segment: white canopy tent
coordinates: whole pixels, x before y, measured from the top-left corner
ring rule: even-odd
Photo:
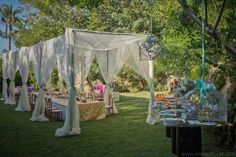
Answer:
[[[145,41],[146,37],[145,35],[122,34],[113,33],[90,32],[75,29],[67,28],[65,34],[60,36],[30,47],[30,62],[32,60],[35,77],[39,87],[39,91],[31,121],[45,121],[49,120],[44,115],[44,93],[43,89],[47,81],[49,76],[58,63],[59,69],[60,81],[64,79],[69,88],[69,97],[68,99],[66,119],[62,128],[56,130],[55,135],[59,137],[64,136],[80,134],[79,115],[78,107],[76,104],[76,98],[75,77],[79,78],[82,83],[85,80],[89,72],[93,59],[96,58],[103,77],[106,83],[106,86],[104,99],[105,105],[108,105],[108,96],[112,94],[112,90],[109,85],[125,64],[131,68],[148,81],[150,85],[150,91],[151,95],[148,110],[148,115],[146,121],[149,124],[154,124],[155,121],[151,113],[154,102],[153,73],[153,63],[149,60],[140,60],[139,55],[139,44]],[[114,113],[118,113],[115,103],[114,106]]]
[[[81,83],[86,78],[90,68],[93,58],[96,57],[98,63],[103,77],[107,85],[106,86],[105,95],[104,99],[105,105],[108,105],[108,96],[112,91],[109,86],[113,79],[119,72],[124,64],[128,65],[139,74],[147,80],[150,84],[150,89],[151,97],[148,109],[148,114],[146,122],[150,124],[154,124],[155,123],[154,119],[151,114],[151,110],[154,103],[153,75],[153,66],[152,61],[144,60],[140,60],[139,55],[139,47],[138,43],[145,41],[146,37],[147,36],[139,35],[123,34],[109,33],[91,32],[78,30],[67,28],[65,34],[65,41],[67,49],[67,54],[65,58],[65,68],[62,69],[67,69],[67,72],[64,72],[64,78],[70,87],[69,97],[66,118],[63,128],[57,130],[55,134],[57,136],[63,136],[79,134],[80,133],[79,120],[79,115],[78,108],[75,103],[75,96],[76,90],[74,86],[75,82],[75,75],[79,76]],[[118,112],[114,103],[114,112],[118,114]]]

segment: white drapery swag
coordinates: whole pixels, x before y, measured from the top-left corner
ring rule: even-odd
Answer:
[[[95,56],[95,55],[94,51],[87,49],[80,48],[78,49],[75,44],[75,55],[74,53],[75,59],[74,57],[75,61],[75,70],[76,78],[78,78],[82,84],[85,81],[89,73],[90,68],[93,60]]]
[[[56,38],[53,39],[55,39],[54,46],[54,50],[57,55],[57,66],[58,70],[59,84],[60,89],[59,87],[60,94],[61,93],[65,93],[65,89],[63,81],[63,72],[66,70],[62,68],[65,68],[63,61],[64,59],[64,55],[62,55],[66,52],[65,41],[65,36],[64,34]]]
[[[20,96],[17,108],[16,107],[15,111],[22,111],[20,112],[27,111],[31,111],[31,109],[29,101],[27,87],[27,83],[29,72],[29,52],[30,52],[28,47],[22,47],[19,51],[19,71],[21,76],[22,82],[22,88],[20,94]]]
[[[7,68],[8,70],[8,64],[7,66],[8,62],[8,54],[6,53],[2,53],[2,76],[3,80],[2,93],[2,100],[7,100],[8,96],[7,91],[7,84],[6,80],[8,77],[8,73]]]
[[[76,103],[76,95],[77,93],[75,85],[75,62],[76,58],[74,55],[75,50],[74,43],[73,30],[67,28],[65,34],[65,43],[67,47],[67,53],[65,50],[64,64],[61,64],[65,66],[66,67],[61,69],[65,69],[65,71],[61,73],[64,75],[62,75],[65,81],[69,87],[69,95],[66,113],[66,117],[63,128],[58,128],[55,133],[55,136],[59,137],[71,135],[76,135],[80,134],[80,122],[79,124],[80,118],[79,111],[78,107]]]
[[[32,116],[30,120],[33,121],[48,121],[48,120],[45,116],[44,111],[45,113],[45,93],[43,89],[44,88],[49,77],[56,65],[56,58],[54,50],[54,45],[55,39],[51,39],[43,43],[41,43],[32,47],[30,47],[31,59],[36,80],[39,86],[38,96],[37,97],[34,110]]]
[[[18,66],[18,53],[17,51],[15,52],[9,52],[9,58],[8,63],[9,61],[8,68],[8,74],[10,81],[9,92],[9,96],[5,102],[3,103],[6,104],[12,104],[10,105],[16,104],[15,95],[15,81],[14,83],[15,76]]]
[[[58,70],[59,84],[59,92],[61,93],[65,93],[65,88],[63,82],[63,76],[62,75],[64,74],[62,74],[64,70],[61,68],[65,67],[63,65],[63,56],[61,55],[57,55],[57,66]]]
[[[152,113],[153,109],[152,109],[155,104],[154,88],[153,83],[153,75],[154,71],[153,66],[153,61],[149,60],[140,60],[139,53],[138,54],[139,48],[139,47],[134,44],[130,46],[130,50],[131,54],[127,62],[127,65],[132,69],[146,80],[148,81],[149,85],[150,95],[150,99],[148,107],[148,113],[146,121],[149,124],[155,124],[156,121]]]
[[[120,71],[126,61],[128,57],[129,53],[127,53],[127,46],[125,46],[115,49],[103,51],[97,51],[96,54],[97,61],[99,65],[102,75],[106,83],[104,97],[104,102],[106,106],[109,106],[109,95],[112,95],[113,90],[110,88],[110,84],[111,84],[114,78]],[[113,113],[117,114],[118,112],[118,111],[115,104],[113,102]]]

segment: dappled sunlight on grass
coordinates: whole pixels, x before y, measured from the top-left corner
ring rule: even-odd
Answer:
[[[127,96],[124,95],[120,96],[120,98],[121,102],[117,103],[116,103],[119,110],[120,114],[124,114],[122,113],[129,115],[133,114],[137,115],[141,116],[139,115],[147,114],[148,105],[149,103],[149,99],[147,98],[142,98]],[[129,105],[126,104],[131,104]]]
[[[132,97],[145,98],[149,98],[150,97],[150,93],[147,91],[141,91],[143,92],[129,93],[119,93],[120,96]]]
[[[134,97],[141,98],[148,98],[149,100],[150,96],[150,92],[148,91],[140,91],[142,92],[129,93],[125,92],[121,93],[118,94],[121,96]],[[157,94],[167,94],[167,91],[162,91],[164,92],[161,91],[159,92],[155,92],[155,96]]]
[[[1,156],[7,156],[11,157],[26,156],[36,157],[43,156],[56,156],[61,157],[65,156],[88,157],[92,156],[99,157],[123,157],[146,156],[163,156],[170,157],[175,156],[170,153],[170,140],[165,137],[165,131],[163,125],[147,125],[146,122],[147,110],[149,99],[148,97],[139,97],[137,96],[142,93],[131,95],[133,94],[121,94],[120,99],[121,101],[116,103],[120,114],[109,116],[105,119],[94,121],[86,121],[80,123],[81,130],[81,134],[77,136],[62,138],[57,138],[54,136],[56,128],[60,128],[63,126],[63,122],[51,122],[47,123],[31,122],[29,119],[32,113],[30,112],[15,112],[14,110],[15,106],[4,105],[0,104],[0,133],[1,137],[0,142],[0,152]]]
[[[120,105],[119,110],[133,110],[137,111],[140,107],[138,106],[121,106]]]

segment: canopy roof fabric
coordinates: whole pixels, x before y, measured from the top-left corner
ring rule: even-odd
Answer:
[[[146,38],[146,36],[142,35],[121,34],[117,33],[110,33],[92,32],[78,30],[74,30],[75,34],[75,39],[74,37],[75,42],[75,46],[78,48],[82,48],[89,49],[97,51],[105,51],[120,48],[120,47],[134,43],[134,42],[142,40]]]
[[[153,65],[152,61],[146,60],[140,60],[139,55],[139,44],[145,41],[146,37],[145,35],[122,34],[118,33],[108,33],[94,32],[67,28],[64,34],[55,38],[40,43],[28,48],[30,53],[30,59],[33,63],[34,71],[37,82],[40,88],[38,99],[36,101],[35,111],[33,113],[31,120],[36,121],[45,121],[44,112],[44,93],[42,89],[47,81],[50,74],[56,66],[56,62],[60,67],[59,69],[60,79],[64,79],[69,88],[69,97],[67,109],[66,119],[63,127],[57,130],[55,134],[57,136],[64,136],[78,134],[80,133],[79,118],[79,114],[75,99],[76,95],[75,80],[75,76],[82,82],[85,80],[89,72],[93,59],[96,58],[100,68],[103,77],[107,85],[106,86],[104,99],[105,105],[108,105],[108,97],[112,94],[112,90],[109,85],[125,64],[131,67],[135,71],[149,82],[150,86],[150,93],[151,97],[148,109],[148,114],[146,122],[153,125],[155,123],[154,119],[151,115],[151,109],[154,104],[153,76]],[[118,112],[114,103],[114,113],[118,113]],[[56,61],[58,57],[59,61]]]

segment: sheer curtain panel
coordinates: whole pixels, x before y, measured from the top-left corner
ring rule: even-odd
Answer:
[[[15,111],[31,111],[31,108],[29,102],[27,87],[27,83],[29,72],[29,52],[30,52],[28,47],[22,47],[19,51],[19,71],[21,76],[22,82],[22,87],[21,89],[20,96],[17,108],[16,107]]]

